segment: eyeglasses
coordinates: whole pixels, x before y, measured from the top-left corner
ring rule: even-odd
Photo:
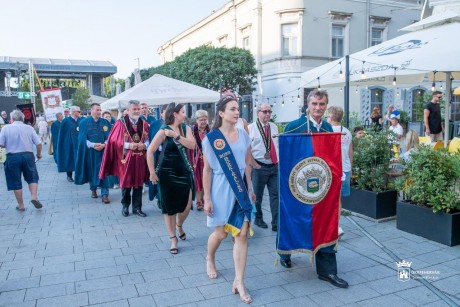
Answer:
[[[272,114],[273,111],[271,110],[261,110],[259,111],[265,114]]]

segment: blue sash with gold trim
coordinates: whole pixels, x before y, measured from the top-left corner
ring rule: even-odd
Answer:
[[[208,133],[207,137],[229,184],[236,197],[237,201],[233,207],[232,211],[225,227],[225,231],[232,234],[232,236],[238,235],[241,230],[243,224],[246,217],[250,225],[252,209],[252,206],[246,186],[240,173],[239,168],[230,146],[222,133],[218,128]]]

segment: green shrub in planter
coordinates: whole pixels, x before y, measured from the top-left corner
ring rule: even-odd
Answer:
[[[448,153],[447,149],[442,148],[435,151],[429,146],[420,145],[420,149],[412,153],[408,162],[403,162],[404,169],[403,176],[396,181],[396,187],[404,192],[406,199],[416,204],[431,207],[434,212],[450,212],[454,210],[460,210],[460,194],[456,186],[460,177],[460,153],[452,154]]]
[[[355,143],[353,158],[353,167],[352,171],[353,179],[353,186],[360,189],[376,192],[381,192],[387,190],[387,177],[386,173],[389,167],[390,159],[394,156],[390,148],[389,138],[390,132],[385,130],[379,131],[368,129],[363,137]]]

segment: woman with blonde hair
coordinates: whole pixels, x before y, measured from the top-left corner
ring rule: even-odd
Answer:
[[[382,128],[383,120],[382,116],[380,112],[380,108],[376,106],[373,109],[373,110],[370,117],[371,121],[371,127],[372,127],[376,130],[381,130]]]
[[[407,162],[411,160],[410,155],[414,152],[418,150],[419,146],[419,136],[417,132],[412,129],[407,132],[405,142],[406,149],[405,153],[401,155],[401,158],[405,160]]]
[[[203,179],[202,181],[203,173],[203,157],[202,140],[207,134],[210,130],[208,123],[208,112],[205,110],[197,110],[195,114],[196,123],[192,128],[193,137],[194,137],[197,145],[194,150],[188,150],[189,155],[191,163],[193,168],[194,174],[194,178],[196,193],[196,207],[198,211],[202,211],[204,207],[203,198]]]

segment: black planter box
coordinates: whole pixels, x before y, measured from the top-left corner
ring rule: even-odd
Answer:
[[[342,197],[342,208],[375,219],[381,219],[395,216],[396,214],[397,191],[386,191],[378,193],[370,191],[358,189],[352,187],[350,197]]]
[[[397,228],[403,231],[426,238],[433,241],[450,246],[460,245],[460,213],[452,213],[454,214],[440,212],[434,213],[431,208],[418,206],[407,202],[399,201],[397,203]]]

